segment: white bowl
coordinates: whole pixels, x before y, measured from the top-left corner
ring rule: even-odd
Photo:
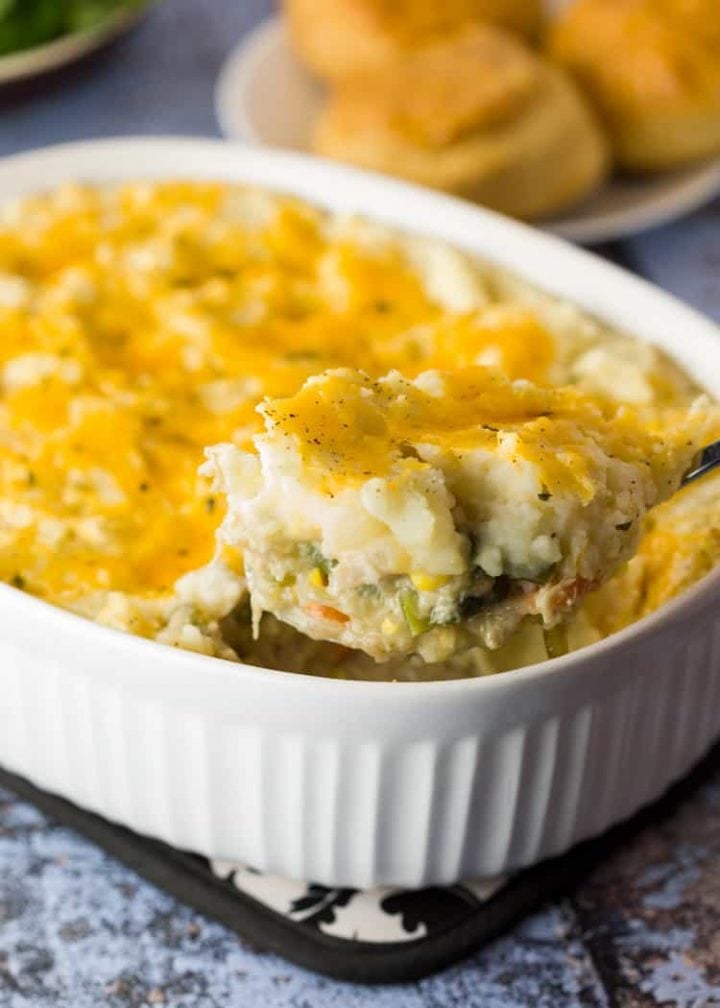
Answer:
[[[304,151],[309,148],[312,125],[318,114],[323,98],[323,87],[307,73],[294,56],[282,17],[273,17],[246,36],[229,55],[218,78],[215,95],[216,114],[223,134],[230,138],[273,147]],[[720,158],[676,170],[648,177],[614,177],[596,194],[562,216],[541,222],[544,228],[564,238],[584,244],[615,240],[679,218],[711,200],[720,193]]]
[[[0,763],[40,785],[136,830],[216,858],[246,863],[264,871],[336,885],[423,885],[496,874],[552,855],[622,819],[661,793],[702,755],[720,731],[720,570],[680,598],[628,629],[583,651],[530,668],[486,678],[432,683],[386,683],[339,681],[265,670],[182,652],[92,624],[0,584]],[[440,237],[519,272],[531,281],[669,350],[693,375],[720,396],[720,341],[715,325],[654,287],[557,239],[460,201],[320,160],[206,140],[120,139],[50,148],[0,161],[0,190],[5,198],[75,179],[96,181],[179,176],[256,183],[295,194],[337,211],[359,211],[391,226]]]

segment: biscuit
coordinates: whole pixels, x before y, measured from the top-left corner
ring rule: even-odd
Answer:
[[[366,71],[439,34],[454,30],[466,22],[485,20],[529,36],[538,35],[541,9],[540,0],[285,0],[285,10],[295,51],[306,66],[320,77],[335,79]]]
[[[517,217],[534,218],[554,213],[584,197],[602,181],[609,165],[605,140],[577,87],[562,71],[545,63],[509,34],[486,25],[476,25],[405,55],[368,75],[359,75],[337,83],[316,126],[314,144],[316,152],[463,196]]]
[[[720,152],[720,4],[715,0],[580,0],[553,24],[548,35],[548,53],[574,75],[595,103],[607,127],[618,164],[628,170],[649,171],[664,170]]]

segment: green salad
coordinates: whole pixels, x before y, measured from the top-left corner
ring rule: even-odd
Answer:
[[[145,0],[0,0],[0,56],[35,47],[65,35],[94,27],[118,10],[140,6]]]

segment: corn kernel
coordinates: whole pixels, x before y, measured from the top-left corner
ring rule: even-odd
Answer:
[[[398,631],[398,623],[390,618],[385,618],[381,624],[381,631],[384,636],[392,636]]]
[[[415,572],[410,574],[410,580],[413,586],[419,591],[430,591],[438,589],[444,586],[450,581],[450,577],[445,575],[433,575],[421,572]]]
[[[324,571],[319,567],[315,567],[310,571],[309,578],[310,583],[313,587],[320,588],[326,587],[328,583],[328,578]]]
[[[244,559],[241,550],[223,543],[221,550],[221,555],[222,559],[229,569],[234,573],[240,575],[244,574]]]

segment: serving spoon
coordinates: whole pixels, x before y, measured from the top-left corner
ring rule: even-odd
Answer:
[[[683,476],[680,486],[681,488],[693,482],[697,479],[720,467],[720,440],[717,440],[704,448],[696,457],[693,463],[693,467]]]
[[[716,469],[720,469],[720,439],[707,446],[698,453],[693,461],[692,467],[684,475],[680,483],[679,490],[701,477]],[[543,637],[548,658],[561,657],[569,652],[566,627],[562,623],[552,627],[543,629]]]

